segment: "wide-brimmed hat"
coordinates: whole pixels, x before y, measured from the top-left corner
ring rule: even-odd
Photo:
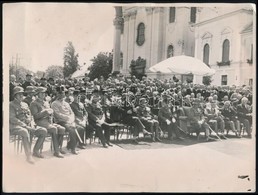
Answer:
[[[26,76],[27,77],[28,76],[32,76],[32,74],[31,73],[27,73]]]
[[[39,87],[36,89],[36,93],[45,93],[47,90],[47,88],[43,87]]]
[[[36,91],[35,92],[35,87],[33,86],[27,86],[25,90],[25,93],[35,93]]]
[[[57,86],[56,89],[57,92],[60,93],[67,92],[68,91],[64,85],[60,85],[62,86]]]
[[[24,93],[24,89],[22,87],[18,86],[16,86],[13,90],[13,95],[16,95],[18,93]]]

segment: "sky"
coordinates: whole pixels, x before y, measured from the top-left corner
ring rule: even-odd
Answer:
[[[6,66],[13,61],[14,64],[18,55],[18,63],[34,72],[38,71],[45,71],[49,65],[59,65],[63,66],[64,47],[66,46],[68,41],[72,42],[76,51],[79,55],[79,64],[83,65],[85,62],[88,67],[92,58],[102,51],[111,51],[113,47],[114,28],[113,23],[115,16],[115,9],[113,4],[70,3],[6,3],[3,7],[3,49],[4,63]]]

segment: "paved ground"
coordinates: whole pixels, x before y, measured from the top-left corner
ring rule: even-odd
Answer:
[[[97,142],[90,146],[85,150],[81,150],[79,155],[66,154],[64,159],[59,159],[52,156],[49,149],[49,145],[44,144],[44,153],[47,159],[35,159],[37,164],[33,165],[26,163],[24,154],[15,155],[13,151],[13,145],[10,145],[3,154],[4,165],[3,174],[3,190],[10,192],[242,192],[255,191],[255,138],[251,139],[243,138],[239,139],[233,138],[227,140],[197,144],[176,148],[127,150],[115,145],[108,149],[102,148]],[[237,177],[249,175],[242,179]]]

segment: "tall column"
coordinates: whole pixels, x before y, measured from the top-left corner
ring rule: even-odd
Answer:
[[[121,32],[123,23],[122,12],[122,7],[120,6],[115,6],[116,16],[113,22],[113,23],[115,27],[114,36],[114,44],[113,63],[112,72],[119,71],[120,71],[120,61],[121,43]]]

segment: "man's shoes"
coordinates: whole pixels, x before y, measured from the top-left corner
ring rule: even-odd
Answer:
[[[61,149],[60,150],[61,155],[62,154],[66,154],[66,152]]]
[[[31,164],[35,164],[33,159],[30,157],[29,156],[26,160],[27,162]]]
[[[207,137],[206,140],[207,141],[212,141],[217,140],[211,137]]]
[[[139,142],[135,139],[132,140],[134,144],[139,144]]]
[[[108,142],[107,145],[111,147],[114,146]]]
[[[78,155],[78,152],[74,149],[72,149],[71,152],[73,154]]]
[[[104,148],[108,148],[108,147],[105,143],[103,146]]]
[[[177,140],[183,141],[184,139],[185,138],[179,137],[177,137]]]
[[[156,136],[156,140],[159,142],[161,142],[161,139],[157,137]]]
[[[76,146],[81,149],[86,149],[86,147],[81,144],[81,145]]]
[[[58,158],[64,158],[64,156],[59,153],[54,153],[54,156]]]
[[[33,155],[35,157],[40,158],[44,158],[44,156],[39,153],[34,152]]]
[[[227,139],[227,137],[223,134],[222,134],[219,136],[223,139]]]
[[[154,142],[156,141],[154,135],[152,138],[153,143]]]
[[[143,129],[143,134],[146,135],[152,135],[152,133],[147,131],[148,130]]]

